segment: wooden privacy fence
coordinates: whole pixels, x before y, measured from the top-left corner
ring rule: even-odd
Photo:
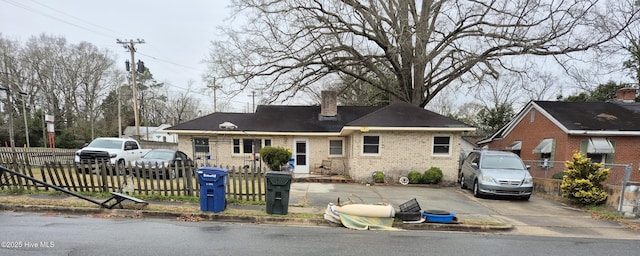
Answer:
[[[5,165],[5,167],[34,178],[74,192],[121,192],[145,195],[180,196],[191,196],[200,197],[200,186],[196,173],[197,167],[139,167],[131,166],[127,168],[126,172],[118,171],[115,165],[100,163],[89,168],[71,163],[45,162],[43,166],[34,166],[22,164],[15,164]],[[249,168],[227,167],[228,171],[226,183],[226,198],[250,201],[264,201],[266,193],[264,181],[264,172],[259,170],[253,171]],[[48,191],[48,188],[28,180],[4,173],[0,178],[0,189],[22,189],[40,191]],[[164,174],[173,171],[177,177],[173,178]],[[94,169],[85,173],[84,169]]]

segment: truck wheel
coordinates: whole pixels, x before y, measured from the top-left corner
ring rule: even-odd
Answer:
[[[117,170],[116,170],[118,175],[125,175],[125,168],[126,170],[125,161],[122,159],[117,162],[117,167],[116,165]]]

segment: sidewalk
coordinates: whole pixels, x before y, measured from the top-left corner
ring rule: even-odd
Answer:
[[[186,213],[179,210],[154,211],[146,209],[104,209],[96,207],[66,207],[46,205],[21,205],[0,203],[0,211],[54,212],[87,215],[106,215],[137,218],[169,218],[187,221],[198,221],[203,220],[268,224],[300,225],[311,226],[336,226],[322,218],[328,203],[334,203],[352,201],[358,203],[370,204],[389,203],[399,212],[399,205],[415,198],[418,202],[422,210],[445,210],[455,214],[458,222],[449,224],[437,223],[404,224],[400,222],[395,222],[394,227],[402,229],[446,230],[467,231],[502,231],[512,229],[511,225],[502,222],[491,216],[494,212],[467,199],[463,192],[454,187],[439,187],[384,185],[369,186],[365,184],[349,183],[316,183],[294,182],[290,186],[288,215],[267,215],[265,205],[240,205],[228,204],[226,210],[220,213],[206,212],[199,211],[200,205],[196,203],[148,201],[152,205],[156,205],[187,207],[190,211]],[[48,198],[54,200],[81,200],[73,197],[65,197],[34,195],[24,195],[28,197]],[[308,218],[293,217],[300,214],[309,214],[316,217]]]

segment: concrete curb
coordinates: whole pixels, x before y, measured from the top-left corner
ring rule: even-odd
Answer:
[[[112,209],[77,207],[70,207],[39,205],[17,205],[0,203],[0,211],[29,212],[53,212],[65,214],[88,215],[105,215],[128,218],[153,218],[174,219],[188,221],[215,221],[245,223],[268,224],[298,226],[316,226],[337,227],[338,225],[329,222],[323,219],[310,219],[286,217],[286,215],[278,215],[278,217],[262,216],[236,215],[221,214],[205,212],[201,213],[188,213],[157,211],[122,209]],[[447,231],[486,232],[492,232],[507,231],[513,228],[511,224],[493,225],[450,223],[423,223],[413,224],[401,223],[395,222],[393,227],[404,230],[424,230]]]

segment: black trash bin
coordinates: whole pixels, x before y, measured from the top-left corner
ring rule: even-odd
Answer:
[[[196,171],[200,188],[200,205],[201,211],[220,212],[226,210],[226,183],[228,170],[223,168],[207,167],[202,167]]]
[[[269,214],[277,214],[286,215],[288,212],[289,197],[290,187],[292,179],[292,175],[287,172],[283,172],[271,171],[265,173],[266,193],[266,212]]]

